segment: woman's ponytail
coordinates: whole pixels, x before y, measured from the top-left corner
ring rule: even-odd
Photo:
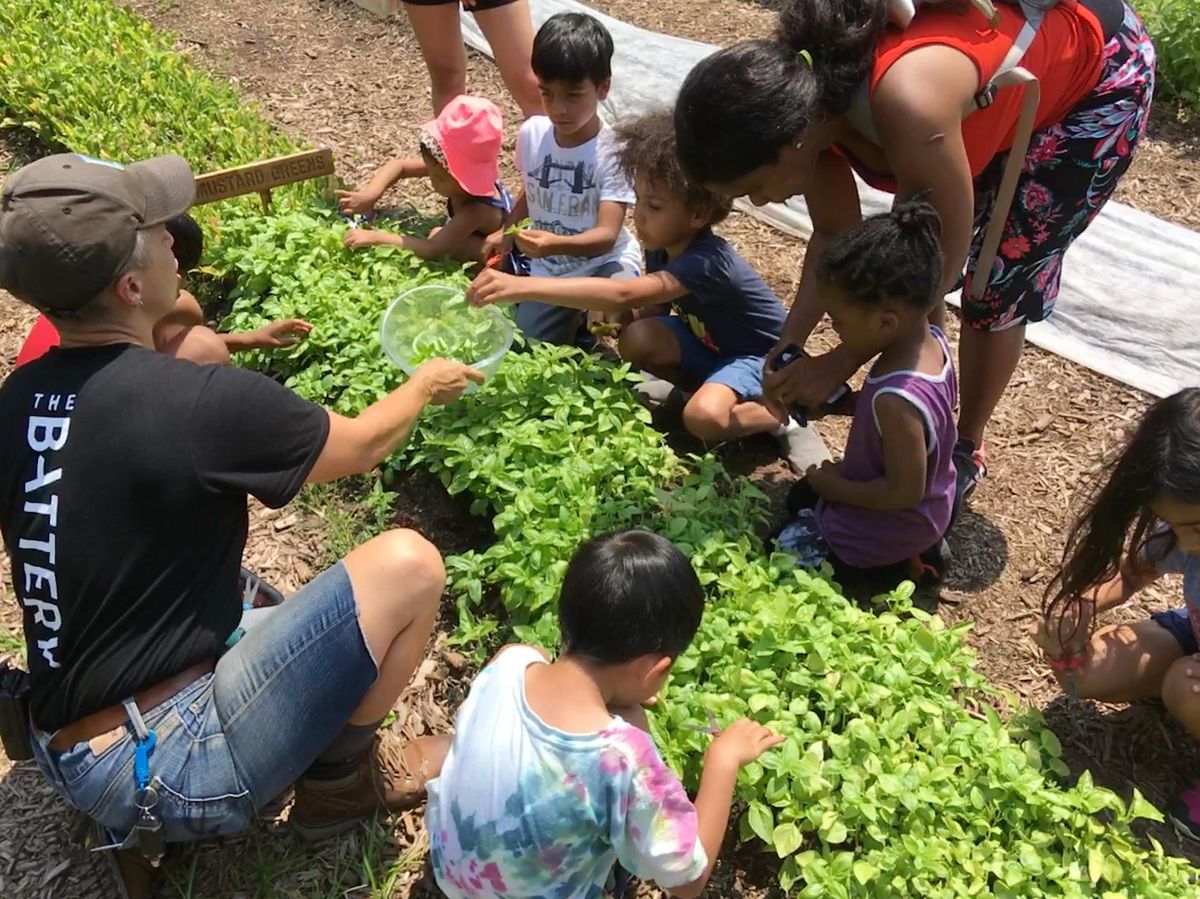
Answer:
[[[874,45],[886,23],[886,0],[792,0],[782,9],[774,38],[739,42],[700,61],[683,81],[674,116],[680,162],[689,178],[701,184],[727,183],[773,161],[788,143],[801,137],[820,113],[842,114],[874,63]]]
[[[822,109],[833,114],[844,113],[857,89],[869,75],[874,61],[874,48],[886,25],[886,0],[790,0],[780,11],[776,38],[797,54],[804,53],[810,58],[813,71],[817,79]]]

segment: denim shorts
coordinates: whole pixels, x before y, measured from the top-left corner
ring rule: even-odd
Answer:
[[[722,356],[702,342],[683,319],[675,315],[655,318],[674,333],[680,352],[680,374],[688,386],[715,383],[729,387],[742,401],[762,396],[762,380],[765,356]]]
[[[1187,609],[1180,608],[1166,611],[1152,613],[1151,619],[1171,633],[1181,646],[1184,655],[1193,655],[1200,651]]]
[[[351,583],[340,561],[292,596],[220,658],[213,673],[204,675],[158,706],[140,710],[147,727],[156,733],[156,745],[150,757],[151,782],[159,796],[158,811],[168,842],[241,832],[255,821],[257,810],[278,796],[306,770],[346,724],[379,673],[361,631]],[[60,753],[47,748],[51,736],[34,734],[34,755],[44,775],[65,800],[108,829],[115,843],[125,840],[137,818],[133,765],[135,742],[130,724],[124,737],[95,755],[86,741]]]

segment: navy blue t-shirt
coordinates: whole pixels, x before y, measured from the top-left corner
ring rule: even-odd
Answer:
[[[646,273],[664,271],[675,277],[690,293],[672,302],[675,310],[703,343],[722,357],[743,356],[765,356],[779,340],[787,311],[762,278],[727,241],[705,228],[692,241],[679,257],[668,262],[665,250],[646,251]]]

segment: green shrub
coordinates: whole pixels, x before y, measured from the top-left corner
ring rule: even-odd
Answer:
[[[1162,99],[1175,102],[1193,112],[1200,110],[1200,4],[1195,0],[1135,0],[1134,5],[1143,18],[1154,43],[1157,55],[1157,96]]]
[[[680,460],[663,443],[627,390],[630,374],[568,349],[543,346],[507,360],[479,393],[426,415],[404,464],[424,463],[454,492],[470,492],[476,512],[493,514],[497,541],[485,550],[448,559],[460,612],[459,639],[476,646],[504,634],[554,646],[553,603],[565,564],[583,536],[638,524],[665,534],[688,551],[712,599],[694,646],[680,659],[652,727],[667,759],[694,787],[706,738],[683,727],[714,711],[723,722],[748,713],[792,738],[742,773],[737,791],[747,808],[741,834],[760,838],[781,860],[782,886],[805,897],[1181,897],[1197,895],[1195,871],[1153,843],[1148,852],[1129,826],[1135,818],[1162,819],[1136,792],[1129,806],[1085,776],[1063,789],[1061,747],[1034,710],[1006,724],[979,697],[989,692],[958,627],[950,630],[912,609],[904,593],[895,598],[896,612],[875,616],[857,609],[820,578],[796,571],[788,557],[770,556],[751,534],[766,505],[759,491],[730,477],[711,458]],[[0,22],[8,39],[0,55],[0,105],[52,143],[115,159],[178,151],[207,169],[291,148],[229,90],[173,59],[169,41],[106,0],[0,0]],[[400,382],[378,349],[377,323],[389,300],[404,286],[435,278],[463,283],[457,266],[428,266],[398,248],[350,254],[340,245],[344,226],[327,210],[293,202],[266,218],[225,203],[210,214],[213,270],[235,282],[230,324],[248,328],[280,315],[305,315],[315,326],[311,340],[289,351],[249,358],[308,397],[354,413]]]
[[[1034,710],[1007,724],[979,698],[990,692],[963,640],[967,626],[948,630],[897,595],[894,614],[872,615],[847,602],[828,582],[796,570],[790,556],[771,556],[752,534],[767,505],[754,486],[733,479],[711,458],[680,460],[666,446],[628,390],[629,373],[567,348],[543,346],[508,358],[480,392],[427,414],[400,465],[421,464],[438,474],[451,492],[474,496],[473,511],[492,513],[496,541],[488,548],[447,559],[460,617],[455,639],[480,651],[508,637],[551,647],[558,645],[554,603],[565,566],[581,540],[598,532],[641,525],[668,536],[689,553],[712,598],[696,641],[678,663],[652,722],[658,746],[691,787],[696,785],[707,738],[684,726],[704,722],[710,709],[723,723],[747,714],[793,738],[740,775],[737,794],[747,805],[740,824],[743,837],[760,839],[781,860],[780,884],[804,897],[1182,897],[1195,893],[1194,872],[1185,862],[1145,849],[1130,826],[1136,818],[1162,818],[1137,792],[1129,805],[1085,776],[1067,789],[1060,743]],[[367,316],[372,331],[398,279],[414,278],[411,254],[349,255],[340,249],[341,225],[321,212],[244,220],[242,234],[216,262],[238,281],[233,316],[246,328],[275,315],[305,314],[333,343],[305,363],[297,351],[256,361],[313,398],[368,403],[398,381],[376,345],[359,336],[352,318]],[[296,378],[317,363],[320,376]]]

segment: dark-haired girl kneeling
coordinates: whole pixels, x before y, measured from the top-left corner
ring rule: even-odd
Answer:
[[[842,462],[813,467],[793,491],[789,504],[795,518],[778,537],[782,547],[794,553],[802,565],[815,568],[828,560],[846,595],[864,602],[908,579],[920,582],[940,579],[945,563],[944,535],[950,524],[954,500],[955,476],[952,454],[957,434],[954,418],[957,382],[946,337],[927,320],[939,297],[941,259],[939,214],[924,200],[897,204],[891,213],[871,217],[846,232],[823,253],[817,272],[817,297],[846,349],[859,358],[876,358],[860,391],[846,402],[854,418]]]
[[[1059,681],[1079,696],[1113,703],[1159,698],[1193,738],[1200,740],[1200,467],[1200,389],[1188,388],[1152,406],[1069,533],[1062,570],[1047,590],[1044,617],[1034,636],[1053,666]],[[1164,574],[1182,574],[1184,607],[1155,613],[1147,620],[1092,631],[1096,614],[1122,604]],[[1200,786],[1199,782],[1183,792],[1169,811],[1179,831],[1200,841]]]

